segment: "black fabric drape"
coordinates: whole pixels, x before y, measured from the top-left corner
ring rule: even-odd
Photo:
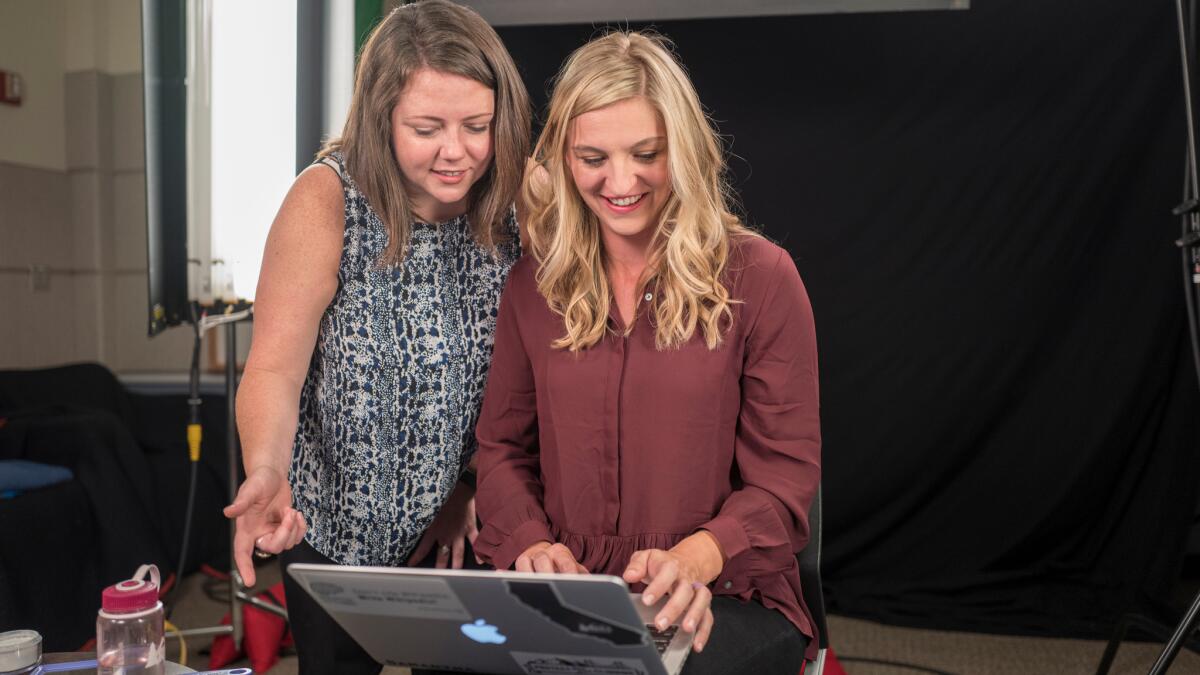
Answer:
[[[0,501],[0,605],[0,629],[33,628],[42,633],[48,650],[71,651],[93,636],[101,589],[129,577],[141,563],[157,563],[165,579],[178,567],[189,480],[189,461],[184,431],[189,417],[185,395],[141,396],[128,393],[108,370],[98,364],[77,364],[58,368],[0,372],[0,459],[21,459],[68,467],[74,479]],[[202,408],[204,435],[187,564],[189,573],[208,561],[223,569],[228,566],[229,526],[221,511],[227,500],[227,465],[223,443],[225,425],[223,397],[212,397]]]
[[[1185,132],[1173,4],[1168,0],[975,0],[970,11],[759,18],[660,23],[656,28],[671,37],[734,154],[730,167],[749,219],[794,253],[814,304],[821,353],[827,594],[833,611],[898,623],[1002,631],[1105,635],[1122,609],[1164,596],[1175,578],[1197,491],[1200,398],[1188,353],[1173,205],[1181,199]],[[540,106],[563,57],[599,29],[589,25],[500,29]]]

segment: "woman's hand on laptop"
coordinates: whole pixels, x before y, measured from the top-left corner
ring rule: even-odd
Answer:
[[[519,572],[526,572],[572,574],[589,574],[588,570],[577,562],[570,550],[564,544],[545,541],[539,541],[528,548],[515,560],[515,570]]]
[[[670,550],[652,549],[638,551],[633,554],[623,576],[627,583],[644,583],[646,587],[641,596],[647,606],[652,605],[665,595],[670,597],[654,619],[660,631],[676,623],[686,631],[695,633],[693,649],[699,653],[706,643],[713,625],[711,608],[712,594],[708,586],[720,573],[724,565],[722,552],[714,537],[702,531],[686,538]]]
[[[409,567],[417,566],[426,558],[433,547],[438,546],[435,568],[445,568],[462,569],[465,552],[465,542],[469,542],[473,545],[478,535],[478,529],[473,489],[460,481],[448,500],[424,534],[407,562]]]

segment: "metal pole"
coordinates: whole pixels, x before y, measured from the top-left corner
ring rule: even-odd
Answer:
[[[1149,671],[1149,675],[1162,675],[1167,672],[1187,638],[1195,631],[1200,620],[1200,594],[1197,594],[1189,608],[1161,652],[1156,661]]]
[[[229,635],[232,631],[232,626],[224,625],[204,628],[187,629],[178,631],[171,631],[167,633],[166,637],[177,637],[186,638],[212,636]]]
[[[229,476],[229,503],[233,503],[236,499],[239,483],[239,471],[240,457],[236,424],[236,412],[235,399],[237,383],[237,355],[236,322],[226,324],[225,372],[226,404],[227,419],[226,442]],[[243,627],[240,596],[244,588],[242,580],[237,569],[233,546],[236,524],[230,522],[230,614],[235,648],[242,643]]]

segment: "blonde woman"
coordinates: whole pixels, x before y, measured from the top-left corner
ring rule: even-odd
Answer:
[[[796,268],[786,252],[743,226],[730,211],[720,144],[687,76],[662,38],[619,31],[593,41],[571,54],[556,81],[546,125],[533,155],[546,174],[526,188],[532,253],[514,266],[502,299],[493,363],[479,425],[478,555],[498,568],[551,573],[595,572],[621,575],[641,591],[647,605],[668,596],[655,621],[696,633],[686,673],[797,673],[814,630],[803,601],[795,555],[808,540],[807,510],[819,483],[820,446],[816,347],[811,307]]]
[[[443,0],[428,0],[396,8],[373,32],[360,55],[352,104],[342,136],[329,142],[319,161],[299,175],[270,230],[258,291],[255,335],[237,402],[246,478],[226,515],[238,519],[234,547],[239,570],[248,584],[255,583],[251,552],[282,553],[282,562],[391,566],[417,563],[456,568],[475,558],[468,547],[476,528],[472,485],[462,479],[475,448],[474,429],[490,359],[499,295],[520,248],[513,207],[529,152],[529,103],[521,78],[498,36],[476,12]],[[285,574],[285,590],[302,673],[378,673],[382,668]]]

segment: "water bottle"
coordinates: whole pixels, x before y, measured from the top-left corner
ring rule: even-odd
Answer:
[[[164,608],[158,597],[160,575],[155,565],[142,565],[132,578],[109,587],[102,592],[102,606],[97,618],[97,675],[163,675],[165,668]]]

